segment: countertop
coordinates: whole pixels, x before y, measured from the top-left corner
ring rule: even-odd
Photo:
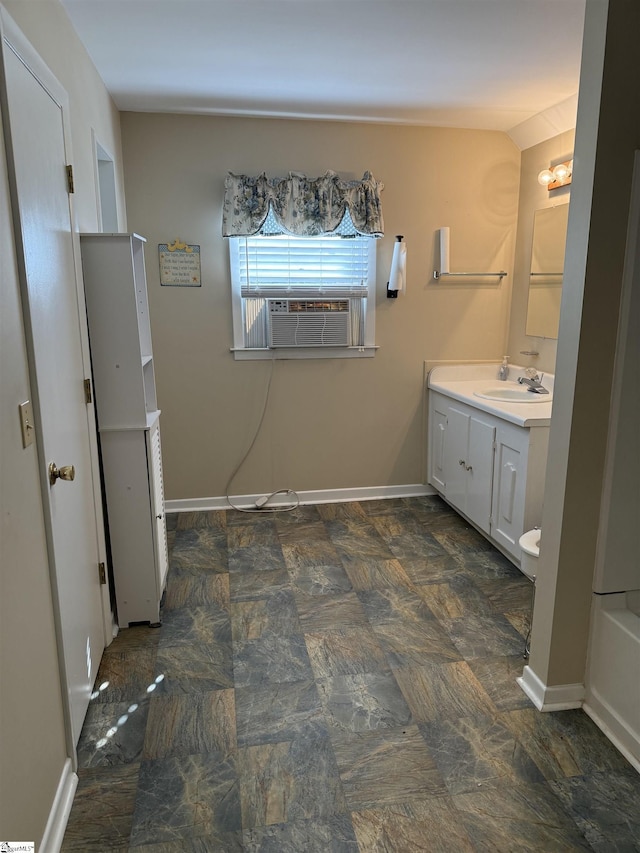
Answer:
[[[517,365],[511,365],[507,382],[496,380],[500,363],[493,364],[469,365],[443,365],[435,367],[429,372],[427,384],[428,388],[521,427],[528,428],[549,426],[552,412],[552,400],[536,402],[522,402],[490,400],[477,396],[475,392],[480,392],[491,386],[509,387],[511,385],[521,388],[517,383],[518,377],[523,376],[525,368]],[[554,375],[545,373],[541,383],[552,395],[554,387]]]

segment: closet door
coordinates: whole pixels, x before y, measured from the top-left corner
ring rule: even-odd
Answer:
[[[0,5],[0,80],[4,133],[10,143],[7,164],[13,192],[12,203],[16,217],[16,240],[33,399],[32,434],[35,430],[57,633],[69,755],[73,754],[81,731],[105,643],[102,591],[98,569],[101,551],[97,532],[102,520],[93,483],[96,472],[94,414],[85,397],[84,383],[89,371],[87,335],[77,256],[77,244],[67,173],[71,159],[68,96]],[[7,489],[15,485],[3,482]]]

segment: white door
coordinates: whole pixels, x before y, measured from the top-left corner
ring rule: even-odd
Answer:
[[[76,248],[66,176],[67,152],[64,108],[65,96],[54,79],[39,67],[37,78],[7,44],[6,30],[3,51],[12,155],[8,161],[15,183],[13,200],[19,209],[18,251],[23,261],[23,309],[29,344],[36,402],[36,423],[55,600],[63,679],[68,699],[70,737],[77,743],[104,646],[98,562],[98,549],[90,451],[89,418],[94,414],[86,406],[84,395],[83,338],[84,306],[79,303]],[[49,464],[75,467],[75,479],[48,481]],[[16,38],[12,32],[11,41],[15,46]]]

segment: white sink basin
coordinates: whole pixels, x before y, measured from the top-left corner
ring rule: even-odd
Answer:
[[[524,387],[514,384],[510,384],[505,386],[491,386],[486,388],[481,391],[475,391],[473,395],[486,399],[505,402],[530,403],[539,403],[550,402],[552,399],[552,393],[540,394],[529,391]]]

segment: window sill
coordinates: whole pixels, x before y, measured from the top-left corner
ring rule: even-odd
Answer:
[[[230,351],[233,355],[235,360],[281,360],[304,359],[331,359],[366,358],[375,356],[378,346],[369,345],[361,347],[284,347],[269,349],[230,348]]]

